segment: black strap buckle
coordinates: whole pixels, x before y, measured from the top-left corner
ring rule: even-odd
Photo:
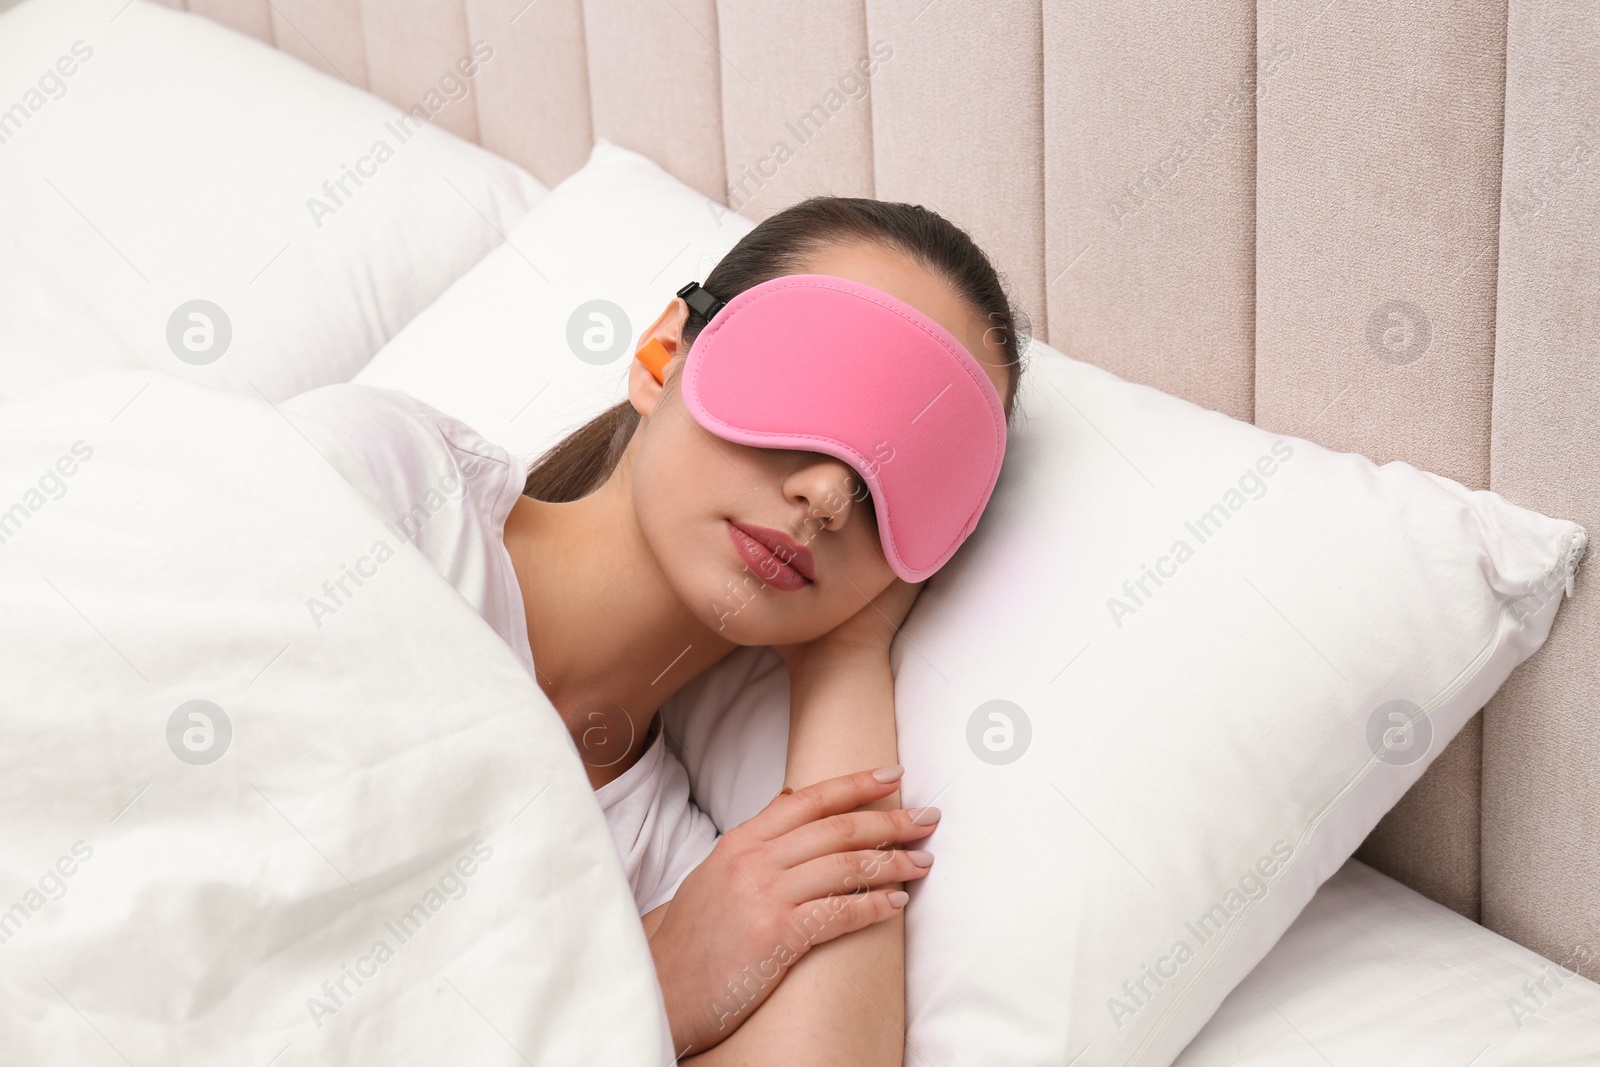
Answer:
[[[679,289],[676,295],[686,301],[692,313],[696,313],[709,322],[727,302],[718,299],[696,281],[691,281]]]

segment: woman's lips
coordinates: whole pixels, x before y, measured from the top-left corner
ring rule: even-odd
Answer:
[[[747,563],[763,582],[782,591],[796,591],[811,585],[815,572],[811,553],[780,532],[759,526],[735,523],[727,519],[730,538]]]

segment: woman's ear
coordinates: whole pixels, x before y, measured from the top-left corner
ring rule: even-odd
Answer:
[[[654,412],[664,388],[663,382],[684,358],[679,350],[683,327],[688,318],[689,308],[683,298],[674,298],[660,316],[641,334],[639,347],[629,369],[629,399],[636,411],[648,419]],[[661,371],[661,381],[652,372],[652,364]]]
[[[632,362],[629,371],[628,393],[630,402],[641,417],[648,418],[654,414],[665,386],[657,380],[645,363],[636,357]],[[663,377],[667,374],[664,368]]]

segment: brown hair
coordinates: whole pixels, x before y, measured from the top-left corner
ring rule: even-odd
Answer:
[[[1023,369],[1019,353],[1025,348],[1030,329],[1025,313],[1012,305],[1002,280],[989,259],[966,232],[932,210],[915,204],[830,196],[813,196],[778,212],[755,227],[724,256],[702,284],[719,300],[728,301],[747,289],[777,277],[804,272],[808,256],[824,247],[862,241],[891,245],[947,280],[986,320],[1008,358],[1010,388],[1003,400],[1007,422],[1011,420]],[[523,493],[541,501],[564,502],[580,499],[602,486],[620,461],[641,419],[639,414],[626,399],[597,416],[546,452],[531,469]],[[683,330],[679,352],[687,353],[706,320],[692,311]]]

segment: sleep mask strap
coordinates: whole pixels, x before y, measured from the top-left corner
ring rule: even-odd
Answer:
[[[727,302],[717,298],[696,281],[691,281],[679,289],[676,295],[684,299],[693,312],[697,313],[707,321],[713,318]]]

